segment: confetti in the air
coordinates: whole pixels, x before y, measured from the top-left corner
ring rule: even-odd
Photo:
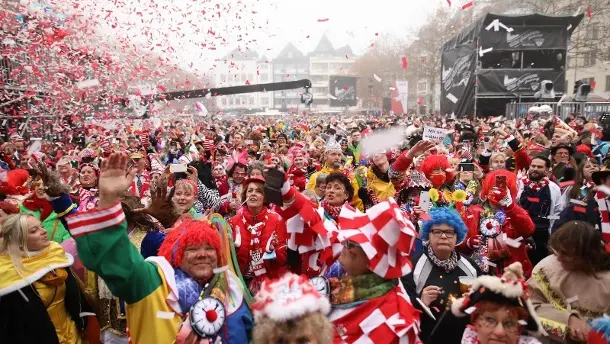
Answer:
[[[590,7],[588,7],[586,11],[587,11],[587,16],[591,21],[592,17],[592,12]]]
[[[322,18],[324,19],[319,19],[316,21],[321,22],[328,22],[329,20],[329,18]]]
[[[473,1],[470,1],[468,2],[462,6],[462,10],[465,10],[473,6]]]
[[[380,77],[375,74],[373,75],[374,79],[378,82],[381,82],[382,80]]]

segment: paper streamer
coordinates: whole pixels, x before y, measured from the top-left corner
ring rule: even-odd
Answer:
[[[100,84],[98,79],[92,79],[88,80],[82,81],[76,84],[76,86],[80,89],[88,88],[93,87],[101,85]]]
[[[457,104],[458,98],[453,95],[454,94],[448,93],[446,96],[447,100],[448,99],[455,104],[456,102]]]

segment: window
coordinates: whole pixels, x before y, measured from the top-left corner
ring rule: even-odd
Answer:
[[[234,104],[234,99],[233,98],[229,98],[229,105],[233,106]]]
[[[254,105],[254,98],[253,97],[249,97],[249,105]]]
[[[419,93],[423,93],[427,92],[427,82],[425,81],[419,81],[417,84],[417,90]]]
[[[260,77],[260,81],[263,83],[268,82],[268,75],[266,74],[261,74]]]
[[[292,59],[294,55],[293,52],[287,52],[287,57],[288,59]]]
[[[241,74],[241,81],[244,82],[246,81],[246,74]]]
[[[610,75],[608,75],[607,74],[606,79],[605,91],[610,91]]]
[[[236,82],[239,82],[239,75],[237,74],[234,75],[234,80],[232,81]]]
[[[598,39],[599,35],[599,27],[597,23],[593,23],[595,24],[589,24],[588,27],[586,34],[586,38],[589,40],[593,40]]]
[[[221,74],[221,82],[226,82],[227,79],[227,75],[225,74]]]
[[[252,84],[254,81],[254,79],[253,74],[248,74],[248,79],[246,80],[249,80]]]
[[[261,99],[261,103],[263,106],[267,106],[269,103],[269,98],[264,97]]]
[[[584,67],[591,66],[595,65],[596,63],[597,54],[597,50],[595,49],[592,50],[584,53],[584,58],[583,65]]]
[[[260,70],[268,70],[268,64],[261,64],[260,66]]]
[[[222,105],[225,106],[227,105],[227,98],[223,97],[222,100]]]

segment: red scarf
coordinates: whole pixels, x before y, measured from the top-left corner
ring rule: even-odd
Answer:
[[[539,191],[546,186],[549,185],[550,181],[548,177],[544,177],[544,178],[538,181],[532,181],[526,176],[521,179],[522,183],[523,181],[524,187],[528,187],[534,191],[534,192],[538,192]]]
[[[333,206],[324,201],[323,200],[321,204],[327,215],[337,222],[339,217],[340,212],[342,208],[342,206]]]
[[[598,205],[598,210],[600,217],[602,236],[603,240],[606,242],[606,251],[610,252],[610,209],[608,209],[608,203],[607,199],[610,195],[605,192],[598,190],[595,194],[595,199]],[[609,192],[610,194],[610,190],[605,190]],[[597,188],[603,188],[602,186]]]
[[[32,196],[28,199],[23,202],[23,206],[27,209],[33,211],[40,211],[40,221],[42,222],[54,211],[49,201],[43,199],[37,198],[36,194],[32,194]]]

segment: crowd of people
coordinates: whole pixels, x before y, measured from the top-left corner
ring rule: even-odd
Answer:
[[[179,121],[144,122],[141,127],[88,125],[75,135],[68,126],[56,141],[26,139],[8,128],[0,152],[0,343],[432,343],[610,343],[610,123],[574,114],[563,120],[546,109],[532,108],[524,119],[482,118],[457,119],[438,116],[397,115],[325,117],[312,116],[213,118],[202,124]],[[393,142],[385,132],[401,130],[401,142]],[[429,136],[429,127],[445,133],[443,139]]]

